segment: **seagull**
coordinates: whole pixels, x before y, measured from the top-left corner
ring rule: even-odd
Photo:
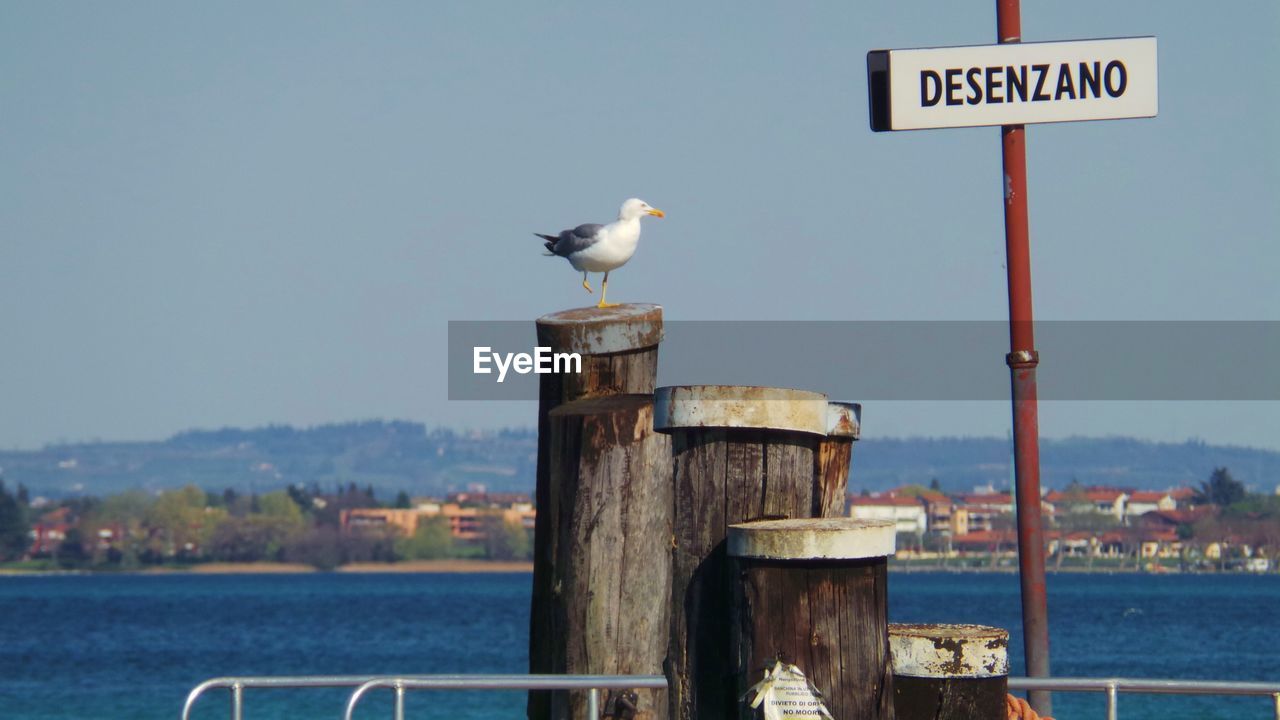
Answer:
[[[665,217],[664,212],[637,198],[632,198],[625,201],[620,208],[617,221],[606,224],[583,224],[555,235],[534,234],[545,240],[546,255],[565,257],[574,269],[583,273],[582,285],[589,293],[593,292],[588,282],[588,272],[603,272],[602,293],[597,307],[603,308],[616,306],[605,301],[609,272],[622,266],[631,258],[636,249],[641,231],[640,218],[645,215]]]

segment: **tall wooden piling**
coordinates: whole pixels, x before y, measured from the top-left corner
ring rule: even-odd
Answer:
[[[895,527],[891,521],[842,518],[765,521],[732,525],[728,533],[728,554],[736,560],[738,580],[731,613],[733,664],[737,695],[744,698],[735,714],[744,720],[757,718],[753,704],[776,702],[800,715],[822,717],[818,702],[836,719],[891,720],[893,678],[888,646],[887,599],[887,558],[894,553]],[[779,678],[767,679],[766,670],[773,671],[777,663],[799,670],[812,688],[770,688]]]
[[[816,517],[838,517],[846,514],[846,500],[853,445],[860,438],[861,422],[861,404],[835,401],[828,403],[827,436],[820,442],[818,450],[817,469],[820,493],[815,499],[819,503],[812,514]]]
[[[894,669],[894,704],[898,720],[1003,720],[1006,716],[1008,661],[1007,652],[1008,632],[998,628],[975,625],[920,625],[894,624],[888,629]]]
[[[540,375],[533,588],[530,623],[530,673],[657,673],[662,653],[646,670],[643,650],[624,649],[613,661],[605,658],[617,652],[615,640],[631,626],[657,622],[659,636],[666,617],[651,619],[652,606],[639,616],[632,614],[637,604],[622,588],[650,582],[651,567],[640,568],[636,548],[662,546],[648,535],[670,536],[669,519],[647,514],[654,508],[670,508],[667,441],[652,432],[652,401],[662,329],[662,312],[659,306],[634,304],[602,309],[582,308],[546,315],[536,322],[538,345],[559,352],[579,353],[582,372]],[[529,695],[528,714],[534,720],[569,717],[575,708],[559,694],[540,690]],[[591,527],[588,512],[612,513],[604,527]],[[654,553],[659,573],[667,572],[669,553]],[[601,622],[609,626],[611,633],[587,638]],[[612,571],[606,570],[610,546],[619,565]],[[593,602],[605,597],[618,599],[615,606],[603,607]],[[609,670],[609,662],[622,662],[628,670]],[[642,702],[652,707],[661,700],[646,695]],[[593,559],[579,568],[583,552]],[[645,505],[641,512],[621,505]],[[564,405],[564,411],[553,418],[552,412]]]
[[[785,389],[729,386],[679,386],[659,388],[655,394],[655,430],[671,434],[675,501],[673,518],[670,644],[666,670],[672,719],[723,718],[736,712],[737,696],[729,649],[728,607],[733,585],[724,549],[728,525],[767,517],[804,519],[823,506],[817,474],[818,444],[827,437],[827,398],[819,393]]]

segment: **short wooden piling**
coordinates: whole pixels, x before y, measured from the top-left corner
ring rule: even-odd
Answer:
[[[641,427],[652,421],[651,396],[655,386],[659,344],[663,335],[662,310],[656,305],[626,304],[604,309],[580,308],[542,316],[536,323],[538,345],[559,352],[579,353],[582,361],[581,373],[545,374],[540,376],[535,504],[538,512],[535,524],[533,588],[530,622],[530,673],[565,672],[570,661],[563,646],[574,639],[565,636],[569,616],[580,608],[581,597],[565,598],[563,582],[573,563],[564,561],[560,540],[582,529],[578,512],[591,497],[600,503],[611,490],[605,464],[618,462],[636,474],[655,452],[662,457],[666,442]],[[551,412],[560,406],[580,400],[639,394],[642,399],[620,400],[617,405],[586,405],[560,418],[560,430],[553,441]],[[532,720],[552,718],[551,692],[533,691],[529,695],[528,714]],[[653,466],[652,475],[667,484],[666,496],[633,501],[669,507],[668,459]],[[552,483],[552,447],[558,448],[556,462],[565,483]],[[578,576],[579,588],[596,582],[608,584],[619,580],[596,575],[595,580]],[[601,596],[620,592],[614,584],[586,590]],[[650,492],[651,482],[636,482],[632,494]],[[621,440],[612,451],[600,445],[606,437]],[[579,549],[595,542],[591,537],[573,537]],[[557,717],[567,717],[568,706],[557,700]],[[633,523],[611,528],[610,533],[631,532]],[[562,516],[569,520],[564,528],[559,525]],[[569,488],[585,497],[569,496]],[[589,450],[582,455],[582,442]],[[669,524],[662,532],[669,536]]]
[[[736,712],[736,689],[729,652],[728,609],[732,586],[724,546],[728,525],[766,517],[809,518],[822,505],[816,476],[818,445],[827,435],[827,398],[819,393],[771,388],[727,386],[678,386],[659,388],[655,394],[655,430],[671,434],[675,501],[673,514],[670,648],[666,664],[672,719],[724,718]]]
[[[733,665],[739,702],[736,717],[747,720],[759,717],[752,703],[778,701],[797,716],[824,717],[813,702],[821,702],[835,720],[892,720],[893,675],[888,648],[887,597],[887,558],[894,553],[895,527],[891,521],[843,518],[764,521],[732,525],[728,532],[728,554],[736,561],[738,578],[731,612]],[[764,690],[765,671],[779,662],[799,669],[817,693],[791,692],[788,698],[754,697]]]
[[[812,514],[816,517],[840,517],[846,514],[847,491],[852,455],[853,443],[859,439],[861,426],[861,404],[835,401],[828,403],[828,420],[827,435],[818,446],[817,470],[819,493],[815,499],[819,505]]]
[[[894,704],[898,720],[1003,720],[1006,716],[1008,661],[1007,652],[1008,632],[1002,629],[978,625],[920,624],[892,624],[889,629],[890,646],[894,664]]]

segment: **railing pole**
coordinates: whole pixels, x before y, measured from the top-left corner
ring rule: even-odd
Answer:
[[[1107,720],[1117,720],[1118,690],[1116,682],[1112,681],[1107,684],[1106,693],[1106,705]]]
[[[1039,357],[1034,345],[1028,212],[1026,183],[1025,129],[1021,124],[1001,127],[1005,229],[1010,329],[1010,352],[1005,358],[1011,374],[1017,530],[1026,674],[1031,677],[1049,677],[1049,638],[1040,488],[1040,470],[1038,440],[1038,406],[1036,372]],[[998,43],[1021,43],[1020,0],[997,0]],[[1029,703],[1041,715],[1051,715],[1051,697],[1048,692],[1037,690],[1028,692]]]
[[[404,720],[405,689],[402,684],[395,685],[395,695],[394,720]]]
[[[599,704],[599,690],[596,688],[591,688],[588,692],[587,714],[588,720],[599,720],[600,715]]]
[[[232,709],[231,716],[232,720],[243,720],[243,685],[239,683],[232,684]]]
[[[1280,692],[1278,692],[1273,694],[1274,708],[1274,713],[1276,720],[1280,720]]]

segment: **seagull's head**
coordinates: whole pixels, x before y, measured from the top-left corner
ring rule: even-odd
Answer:
[[[637,198],[632,198],[625,201],[621,207],[619,214],[619,220],[630,220],[637,219],[645,215],[652,215],[660,218],[665,216],[664,212],[651,206],[646,202]]]

